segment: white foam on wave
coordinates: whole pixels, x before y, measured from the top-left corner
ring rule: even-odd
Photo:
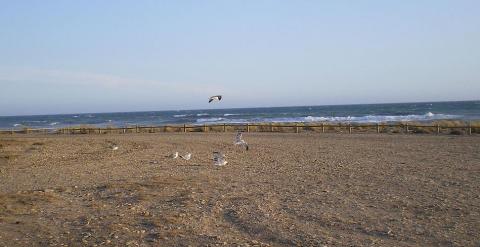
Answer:
[[[431,112],[429,112],[423,115],[401,115],[397,116],[389,115],[375,115],[357,116],[335,117],[317,117],[309,116],[302,118],[294,118],[289,120],[295,120],[292,122],[320,122],[324,121],[329,122],[346,122],[367,123],[390,122],[415,121],[441,120],[442,119],[455,119],[461,117],[457,115],[439,114],[435,114]]]
[[[173,117],[177,118],[189,116],[186,114],[179,114],[177,115],[173,115]]]
[[[299,122],[340,122],[363,123],[395,122],[412,121],[427,121],[432,120],[453,119],[457,119],[461,117],[457,115],[440,114],[436,114],[429,112],[423,115],[401,115],[397,116],[389,115],[376,115],[354,116],[329,117],[317,116],[296,117],[274,118],[264,118],[242,119],[227,119],[218,117],[216,118],[203,118],[197,119],[197,123],[238,123],[255,122],[259,123],[264,122],[278,123]]]
[[[222,116],[231,116],[242,115],[240,114],[227,113]]]
[[[59,122],[53,122],[49,124],[49,125],[53,126],[59,124]]]
[[[211,114],[207,113],[198,113],[200,114],[196,114],[196,116],[208,116]]]
[[[48,121],[44,120],[31,120],[29,121],[24,121],[22,122],[31,123],[45,123]]]
[[[21,124],[15,123],[17,124],[13,124],[14,127],[22,126],[22,124]]]
[[[224,118],[218,117],[214,118],[201,118],[196,120],[197,123],[208,123],[219,122],[223,120],[224,120]]]

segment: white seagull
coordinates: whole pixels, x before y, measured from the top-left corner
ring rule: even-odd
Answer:
[[[222,96],[221,95],[217,95],[215,96],[211,96],[209,99],[209,103],[210,103],[215,100],[216,100],[220,101],[222,98]]]
[[[173,153],[167,156],[166,157],[174,159],[178,158],[179,155],[178,152],[174,152],[176,153]]]
[[[219,166],[223,166],[228,163],[225,159],[225,155],[219,152],[213,152],[213,157],[214,165]]]
[[[192,155],[191,153],[186,153],[186,154],[182,156],[182,155],[179,156],[185,160],[190,160]]]
[[[244,146],[247,151],[249,150],[249,146],[248,146],[247,142],[245,142],[242,138],[242,134],[241,132],[237,132],[237,135],[236,133],[234,144],[237,145]]]
[[[107,141],[108,145],[109,143],[109,148],[114,151],[119,149],[118,145],[115,143],[111,141]]]

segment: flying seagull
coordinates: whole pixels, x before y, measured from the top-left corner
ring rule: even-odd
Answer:
[[[190,160],[192,155],[191,153],[186,153],[186,154],[182,156],[182,155],[179,156],[185,160]]]
[[[176,153],[173,153],[167,156],[166,157],[174,159],[178,158],[179,155],[178,152],[174,152]]]
[[[215,96],[211,96],[209,99],[209,103],[210,103],[215,100],[216,100],[220,101],[222,98],[222,96],[221,95],[217,95]]]
[[[219,152],[213,152],[213,157],[214,165],[218,166],[222,166],[228,163],[225,159],[225,155]]]
[[[234,143],[235,145],[239,145],[245,147],[245,148],[248,152],[249,149],[249,147],[247,143],[247,142],[244,141],[242,137],[242,133],[241,132],[237,132],[237,134],[236,134]]]

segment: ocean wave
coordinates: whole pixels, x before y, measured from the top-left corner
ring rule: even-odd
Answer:
[[[436,114],[429,112],[422,115],[400,115],[396,116],[392,115],[376,115],[354,116],[329,117],[317,116],[295,117],[287,117],[265,118],[239,119],[227,119],[219,117],[211,118],[204,118],[196,119],[197,123],[244,123],[248,122],[259,123],[265,122],[272,123],[277,123],[300,122],[304,123],[313,122],[340,122],[363,123],[395,122],[410,121],[427,121],[432,120],[453,119],[457,119],[461,117],[457,115],[440,114]]]
[[[235,114],[231,113],[227,113],[222,116],[232,116],[243,115],[241,114]]]
[[[219,117],[215,117],[217,118],[201,118],[196,120],[197,123],[208,123],[219,122],[223,120],[224,120],[226,119]]]
[[[196,114],[196,116],[208,116],[211,114],[207,113],[198,113],[200,114]]]
[[[45,123],[48,121],[44,120],[31,120],[29,121],[24,121],[22,122],[29,123]]]
[[[186,117],[189,115],[187,114],[179,114],[177,115],[173,115],[173,117],[177,118]]]
[[[53,122],[49,124],[49,125],[53,126],[59,124],[59,122]]]
[[[435,114],[431,112],[421,115],[400,115],[396,116],[392,115],[376,115],[356,116],[334,117],[317,117],[311,116],[296,118],[282,119],[280,120],[276,119],[272,119],[273,121],[288,122],[344,122],[367,123],[392,122],[413,121],[425,121],[432,120],[451,119],[455,119],[461,117],[457,115],[439,114]]]
[[[14,127],[22,126],[22,124],[21,124],[15,123],[17,124],[13,124]]]

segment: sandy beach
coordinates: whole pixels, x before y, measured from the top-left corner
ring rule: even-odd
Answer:
[[[234,133],[158,133],[154,134],[94,135],[0,135],[0,246],[262,246],[479,246],[480,239],[480,136],[379,134],[263,133],[246,133],[244,137],[251,149],[247,151],[233,145]],[[213,167],[212,151],[224,151],[228,164],[223,167]],[[193,153],[192,160],[172,159],[164,157],[176,151]],[[113,142],[120,148],[114,152],[108,145]]]

